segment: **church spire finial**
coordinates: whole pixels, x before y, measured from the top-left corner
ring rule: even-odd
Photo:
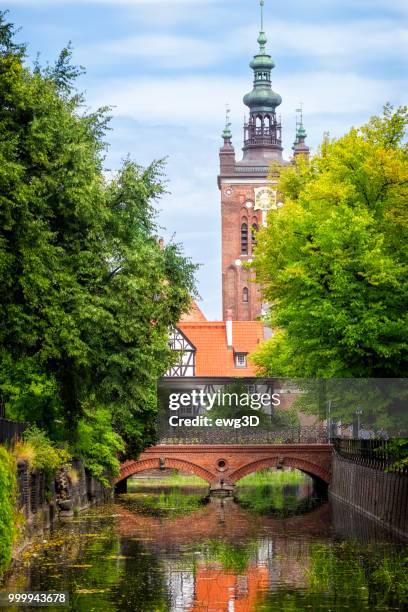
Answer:
[[[263,10],[264,4],[264,0],[260,0],[261,18],[261,25],[259,34],[258,39],[257,38],[260,48],[260,53],[264,55],[265,51],[267,40],[266,35],[264,31],[264,14]]]
[[[230,113],[230,109],[228,103],[226,106],[226,118],[225,127],[222,134],[223,139],[227,141],[232,139],[232,135],[231,128]]]

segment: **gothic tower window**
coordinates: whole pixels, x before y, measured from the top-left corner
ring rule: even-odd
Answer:
[[[246,222],[243,222],[241,226],[241,253],[243,254],[247,254],[248,252],[248,226]]]
[[[244,287],[243,290],[242,296],[242,300],[244,303],[248,303],[249,301],[249,292],[247,287]]]
[[[252,245],[253,249],[256,245],[257,243],[257,237],[258,227],[257,223],[253,223],[252,226],[251,231]]]

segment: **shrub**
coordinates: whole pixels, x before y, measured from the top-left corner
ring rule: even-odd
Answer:
[[[44,431],[40,430],[35,426],[31,426],[24,432],[23,441],[17,442],[14,448],[14,453],[17,458],[25,460],[28,462],[30,469],[44,470],[45,472],[53,474],[71,459],[69,452],[64,449],[57,448],[55,444],[47,436]]]

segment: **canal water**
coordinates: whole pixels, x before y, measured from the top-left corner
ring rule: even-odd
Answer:
[[[269,483],[248,481],[238,488],[235,499],[206,499],[206,489],[189,486],[138,482],[129,494],[117,497],[114,503],[94,508],[51,530],[26,551],[3,590],[14,591],[68,591],[70,596],[69,610],[88,612],[185,612],[346,611],[408,610],[408,549],[375,529],[367,530],[366,520],[360,522],[344,508],[333,508],[328,501],[317,500],[310,482]]]

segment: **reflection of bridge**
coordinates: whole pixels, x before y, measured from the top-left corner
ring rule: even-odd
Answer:
[[[256,539],[261,534],[268,533],[269,537],[285,539],[289,537],[291,542],[303,542],[310,538],[327,538],[330,534],[330,508],[328,504],[321,505],[307,513],[283,519],[269,516],[255,515],[242,508],[230,499],[215,499],[192,513],[172,518],[155,517],[134,512],[128,509],[125,502],[119,501],[114,511],[120,518],[116,527],[122,538],[138,540],[148,539],[147,544],[173,553],[180,549],[184,549],[186,543],[191,544],[211,540],[228,542],[232,544]]]
[[[286,467],[296,468],[311,476],[314,480],[329,484],[331,476],[331,466],[332,448],[330,444],[280,444],[224,445],[199,445],[160,445],[149,448],[142,453],[138,460],[128,461],[122,464],[117,482],[120,490],[126,490],[125,483],[128,477],[143,471],[153,469],[176,469],[199,476],[210,484],[212,489],[227,488],[232,486],[239,480],[250,473],[267,468],[275,468],[280,469]]]

